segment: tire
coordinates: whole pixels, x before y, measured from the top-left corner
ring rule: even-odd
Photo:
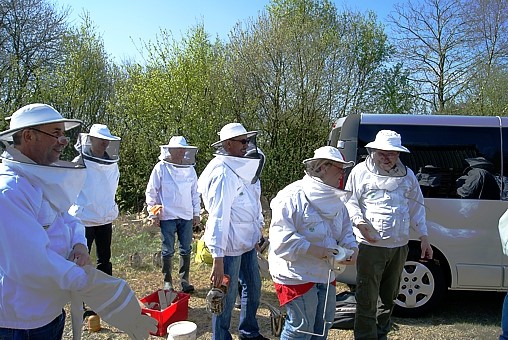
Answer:
[[[447,289],[442,269],[438,261],[434,260],[422,261],[408,258],[404,266],[401,278],[399,294],[395,301],[395,305],[393,315],[401,317],[419,317],[429,312],[438,305]]]

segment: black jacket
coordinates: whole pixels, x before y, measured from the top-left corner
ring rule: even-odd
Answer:
[[[500,187],[495,177],[492,173],[494,169],[493,164],[482,157],[476,157],[474,158],[469,158],[464,161],[469,165],[464,171],[465,174],[457,179],[457,193],[460,197],[465,198],[479,199],[500,200]]]

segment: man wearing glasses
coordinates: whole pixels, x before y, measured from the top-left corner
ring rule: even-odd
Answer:
[[[86,176],[86,169],[83,164],[59,159],[70,140],[64,136],[65,131],[81,126],[81,121],[63,118],[61,114],[49,105],[41,104],[30,104],[19,109],[10,118],[10,128],[0,133],[0,139],[6,148],[1,155],[0,176],[0,276],[0,339],[60,340],[63,336],[66,315],[63,308],[69,301],[84,301],[96,310],[110,324],[123,330],[133,338],[147,339],[150,331],[156,331],[156,320],[142,315],[139,302],[125,281],[106,275],[92,267],[86,244],[84,228],[80,221],[67,213],[82,187]],[[73,328],[74,338],[79,339],[82,326],[82,318],[79,314],[77,320],[73,318]]]
[[[391,326],[391,316],[394,306],[394,301],[398,294],[400,278],[408,252],[409,228],[413,228],[421,242],[421,258],[432,259],[433,253],[428,238],[423,197],[419,184],[412,170],[403,165],[399,158],[400,152],[410,153],[408,149],[401,144],[401,135],[390,130],[382,130],[377,133],[375,140],[365,145],[369,153],[365,161],[356,165],[349,176],[344,190],[353,192],[346,204],[359,247],[357,262],[356,295],[357,305],[354,329],[355,339],[386,339]]]
[[[239,327],[239,339],[253,339],[262,340],[266,338],[260,334],[256,316],[260,300],[261,282],[257,258],[257,245],[262,237],[263,218],[260,201],[261,188],[259,178],[264,161],[264,157],[256,145],[256,131],[248,131],[239,123],[225,124],[219,134],[221,140],[211,145],[216,149],[215,156],[203,171],[198,181],[198,190],[202,195],[204,205],[209,214],[205,229],[204,240],[214,259],[210,277],[213,287],[220,287],[225,276],[229,276],[229,288],[225,297],[224,307],[221,313],[217,313],[212,316],[212,324],[213,340],[232,340],[229,328],[239,282],[242,288],[240,320]]]

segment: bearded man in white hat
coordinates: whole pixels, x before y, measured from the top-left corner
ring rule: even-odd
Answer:
[[[73,299],[73,309],[84,301],[109,323],[126,332],[133,338],[144,339],[157,330],[156,321],[148,316],[142,316],[139,302],[125,281],[105,274],[92,267],[86,244],[84,228],[80,221],[67,213],[68,209],[75,200],[85,181],[86,169],[83,164],[59,160],[70,140],[64,133],[82,124],[79,120],[65,119],[53,107],[43,104],[30,104],[19,109],[10,118],[10,128],[0,133],[0,138],[5,147],[0,168],[0,280],[0,339],[62,339],[65,321],[64,306]],[[82,316],[78,315],[77,320],[73,318],[73,339],[81,339]]]
[[[215,156],[200,175],[198,182],[198,190],[202,195],[204,205],[209,214],[205,229],[204,240],[213,258],[213,265],[210,278],[214,287],[220,287],[226,274],[229,278],[229,285],[222,313],[212,315],[212,324],[213,340],[232,340],[229,328],[239,282],[242,288],[240,320],[239,327],[239,339],[253,339],[262,340],[266,338],[260,334],[256,314],[260,302],[261,282],[256,247],[262,236],[262,228],[264,224],[260,200],[261,190],[259,178],[265,157],[256,145],[256,131],[248,131],[239,123],[228,123],[219,132],[220,140],[211,145],[216,148]]]
[[[349,194],[345,190],[338,189],[346,168],[353,166],[354,162],[346,162],[337,147],[325,146],[315,150],[314,157],[302,161],[306,167],[305,175],[302,179],[292,183],[280,191],[271,202],[272,217],[269,234],[270,244],[269,267],[280,304],[286,308],[287,315],[280,338],[284,340],[305,338],[309,335],[326,337],[334,319],[336,288],[335,273],[345,265],[355,265],[358,248],[347,210],[341,199]]]
[[[386,339],[391,326],[391,316],[394,305],[394,301],[398,294],[400,277],[408,254],[409,228],[412,228],[421,242],[421,259],[432,259],[433,251],[428,240],[423,196],[416,178],[412,170],[403,165],[399,158],[400,152],[410,153],[408,149],[401,144],[401,136],[392,130],[382,130],[377,133],[375,140],[364,146],[370,152],[365,161],[360,163],[353,168],[348,178],[345,189],[351,191],[352,195],[346,203],[349,214],[354,226],[354,230],[359,246],[359,254],[357,260],[356,296],[357,304],[354,331],[355,339]],[[378,307],[378,297],[381,302]]]
[[[190,264],[192,248],[193,226],[199,225],[200,219],[200,195],[197,191],[197,175],[194,168],[196,154],[199,148],[189,145],[183,136],[173,136],[167,145],[160,145],[160,152],[159,161],[153,168],[145,191],[146,201],[148,211],[154,211],[155,207],[160,207],[157,213],[153,213],[150,217],[153,224],[160,227],[162,239],[162,272],[164,276],[164,290],[173,290],[172,269],[172,261],[175,251],[175,233],[178,237],[179,245],[179,273],[182,292],[189,293],[194,292],[194,286],[189,282]]]

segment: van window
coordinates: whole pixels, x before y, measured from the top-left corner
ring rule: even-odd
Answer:
[[[498,228],[499,218],[508,210],[508,117],[486,117],[472,116],[361,114],[339,118],[333,126],[327,144],[339,147],[347,160],[362,161],[367,155],[366,144],[374,140],[380,130],[393,130],[401,134],[402,142],[412,153],[400,153],[401,161],[413,171],[418,178],[425,198],[426,221],[429,239],[434,250],[434,262],[425,263],[418,261],[420,254],[420,244],[417,240],[418,235],[410,228],[409,254],[401,278],[402,285],[395,302],[402,315],[417,316],[433,309],[439,302],[445,289],[487,291],[505,291],[508,286],[508,277],[507,273],[508,259],[503,253]],[[349,265],[336,279],[341,282],[356,284],[356,268]],[[471,175],[475,175],[479,182],[474,182]],[[484,167],[476,167],[480,163]]]
[[[457,189],[462,176],[466,175],[469,165],[466,159],[481,157],[492,163],[492,174],[498,183],[498,197],[501,190],[502,167],[501,162],[501,136],[500,129],[492,127],[454,126],[394,125],[390,126],[374,124],[370,125],[364,124],[359,126],[357,150],[357,162],[362,161],[367,155],[366,144],[374,140],[378,131],[384,129],[394,130],[402,136],[402,144],[410,150],[411,154],[401,153],[400,158],[405,165],[412,169],[419,179],[424,197],[458,198]],[[504,140],[504,151],[508,148],[508,141]]]

